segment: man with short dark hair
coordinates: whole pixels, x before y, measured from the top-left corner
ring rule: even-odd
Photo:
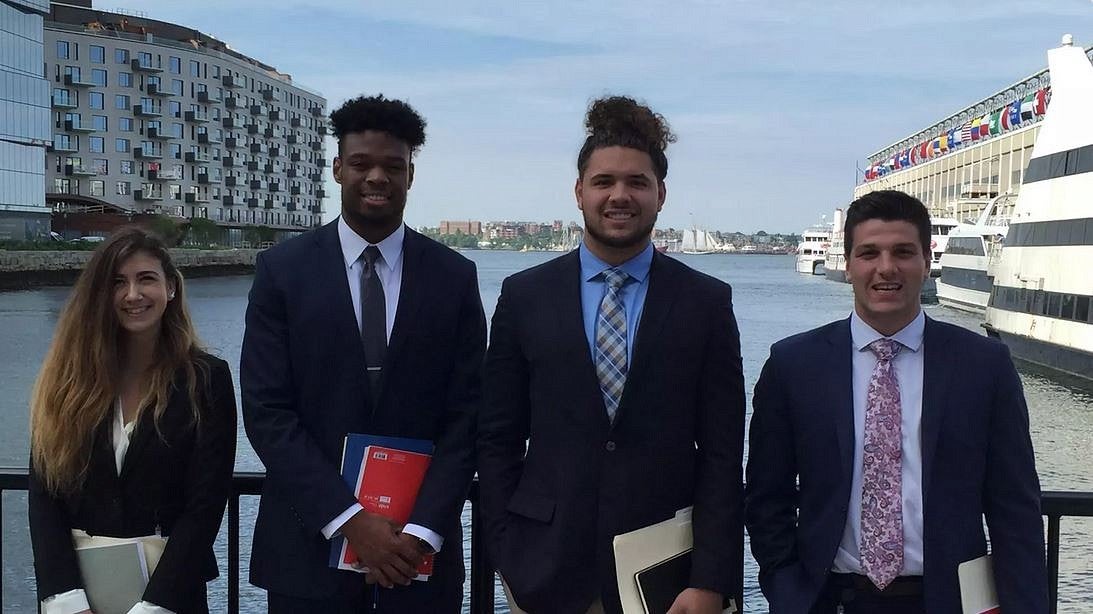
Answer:
[[[619,613],[620,602],[612,544],[614,536],[672,518],[676,511],[693,505],[694,552],[687,587],[675,596],[672,614],[720,614],[724,596],[741,600],[743,555],[742,480],[744,397],[739,338],[728,285],[654,251],[650,236],[666,195],[667,160],[663,149],[674,139],[663,117],[627,97],[609,97],[592,102],[586,121],[588,135],[577,159],[576,201],[585,219],[584,241],[580,249],[505,279],[493,320],[478,444],[482,507],[492,559],[520,608],[533,613]]]
[[[330,116],[339,145],[332,172],[341,189],[341,216],[334,222],[260,253],[248,308],[240,372],[244,421],[249,438],[267,470],[254,536],[250,581],[268,590],[270,613],[459,613],[464,575],[460,514],[474,470],[474,433],[486,332],[474,263],[403,225],[403,212],[414,175],[413,153],[425,142],[425,121],[406,103],[379,96],[350,99]],[[348,432],[431,440],[435,450],[408,523],[404,526],[363,510],[339,473],[344,438]],[[328,568],[331,537],[342,534],[368,571],[367,576]],[[425,553],[436,552],[433,574],[427,582],[410,581]]]
[[[877,191],[858,198],[848,208],[844,231],[848,279],[853,285],[854,309],[850,317],[775,343],[754,391],[747,472],[746,516],[752,551],[760,567],[759,582],[774,614],[957,614],[962,611],[957,565],[987,554],[983,519],[990,529],[994,575],[1002,611],[1040,614],[1048,612],[1039,485],[1021,384],[1005,346],[982,335],[926,317],[919,306],[919,291],[930,274],[931,223],[927,209],[915,198],[897,191]]]

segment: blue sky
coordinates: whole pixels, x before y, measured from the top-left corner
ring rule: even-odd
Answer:
[[[796,232],[850,200],[857,170],[866,156],[1046,66],[1046,52],[1068,32],[1083,46],[1093,45],[1093,0],[869,2],[778,0],[581,1],[498,2],[437,0],[382,2],[263,0],[160,2],[116,0],[100,8],[142,10],[150,17],[193,27],[273,66],[325,95],[331,108],[360,93],[382,93],[407,100],[428,119],[428,140],[420,155],[405,218],[411,226],[436,225],[440,219],[580,220],[572,194],[584,110],[591,99],[610,92],[639,97],[668,118],[680,139],[669,148],[668,198],[659,223],[660,227],[698,225],[721,230]],[[329,178],[328,218],[338,214],[337,188]]]

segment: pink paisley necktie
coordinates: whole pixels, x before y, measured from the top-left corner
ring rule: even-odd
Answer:
[[[892,363],[902,346],[897,341],[881,338],[869,344],[868,349],[874,353],[877,359],[868,390],[865,418],[862,480],[861,541],[860,551],[862,571],[879,589],[883,589],[899,575],[903,566],[901,427],[901,408],[899,388]]]

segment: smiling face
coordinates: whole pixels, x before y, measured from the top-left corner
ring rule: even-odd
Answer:
[[[388,133],[374,130],[345,134],[339,143],[339,155],[333,162],[334,179],[341,185],[342,215],[346,222],[356,233],[372,243],[377,243],[398,228],[402,223],[407,194],[413,179],[413,167],[409,145]]]
[[[169,301],[174,299],[175,287],[173,280],[168,280],[161,262],[149,252],[139,251],[123,261],[115,273],[114,282],[114,310],[121,329],[127,335],[154,338],[158,336],[163,316]]]
[[[581,177],[577,180],[575,191],[578,207],[582,211],[585,225],[585,243],[592,253],[609,264],[620,264],[641,252],[651,240],[651,234],[665,199],[666,191],[664,183],[656,178],[651,157],[645,152],[628,147],[613,146],[596,149],[591,155]]]
[[[853,245],[847,264],[847,278],[852,283],[857,315],[876,331],[886,336],[894,334],[906,326],[918,315],[920,308],[920,290],[930,271],[929,254],[923,253],[918,229],[911,222],[866,219],[851,229]]]

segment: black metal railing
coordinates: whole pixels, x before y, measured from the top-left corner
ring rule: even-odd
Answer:
[[[1093,492],[1044,491],[1042,495],[1042,512],[1047,518],[1048,535],[1047,542],[1047,561],[1049,580],[1050,613],[1057,612],[1061,521],[1062,517],[1093,517]],[[478,508],[478,483],[475,479],[467,498],[471,505],[471,537],[469,614],[494,614],[495,585],[493,570],[486,557],[482,520]],[[265,473],[257,472],[236,472],[233,477],[232,493],[228,501],[228,605],[229,614],[237,614],[239,610],[239,523],[239,502],[241,495],[260,496]],[[0,468],[0,520],[3,516],[3,493],[7,491],[26,491],[28,487],[28,470],[24,468]],[[0,531],[0,561],[3,556],[3,531]],[[2,582],[0,584],[0,603],[4,603]]]

